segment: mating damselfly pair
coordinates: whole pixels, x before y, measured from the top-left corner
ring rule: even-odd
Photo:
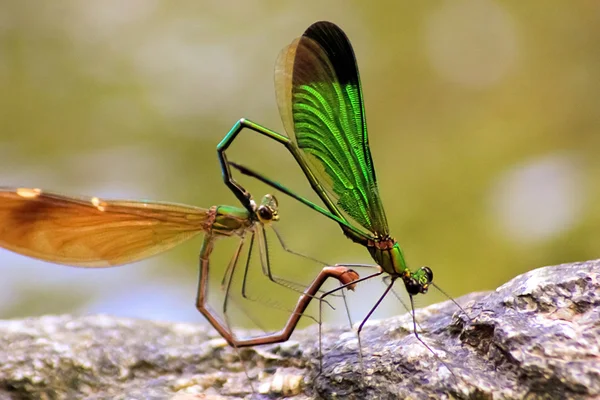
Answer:
[[[433,284],[433,271],[425,266],[411,272],[397,241],[390,236],[369,146],[363,98],[357,65],[352,47],[345,33],[335,24],[322,21],[312,25],[281,52],[276,62],[275,81],[277,100],[286,136],[245,119],[239,120],[216,148],[225,184],[241,203],[241,207],[215,206],[207,209],[171,203],[71,197],[35,189],[17,188],[0,188],[0,247],[31,257],[55,263],[90,268],[117,266],[144,259],[165,251],[201,233],[204,237],[200,253],[200,269],[196,306],[218,332],[234,347],[240,347],[287,341],[311,299],[322,300],[345,289],[360,288],[360,282],[382,276],[387,286],[358,327],[358,339],[365,323],[399,279],[409,295],[415,336],[435,355],[435,351],[419,337],[414,313],[413,296],[426,293]],[[248,269],[248,264],[239,258],[244,244],[258,249],[264,274],[274,283],[284,283],[283,279],[272,273],[268,247],[265,242],[265,229],[279,219],[277,199],[268,194],[259,202],[234,178],[232,170],[251,176],[307,206],[337,223],[346,237],[366,248],[376,265],[343,265],[325,266],[308,287],[300,291],[300,297],[284,328],[279,332],[251,338],[238,338],[206,301],[210,259],[217,238],[238,237],[239,241],[223,280],[224,296],[223,315],[226,311],[232,273],[239,268]],[[323,203],[319,205],[299,195],[284,185],[248,167],[229,160],[225,152],[245,128],[282,144],[297,163],[312,188]],[[337,288],[323,292],[321,286],[330,276],[340,284]],[[355,267],[371,267],[372,273],[360,278]]]

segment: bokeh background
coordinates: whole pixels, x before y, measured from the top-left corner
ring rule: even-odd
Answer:
[[[600,2],[503,2],[490,0],[417,2],[306,1],[168,1],[164,0],[31,2],[0,1],[0,184],[4,186],[39,187],[68,194],[171,201],[206,207],[218,204],[236,205],[236,200],[223,184],[214,148],[239,117],[247,117],[281,132],[273,85],[273,65],[279,51],[318,19],[333,20],[345,30],[354,45],[362,78],[373,157],[391,231],[399,241],[412,268],[427,264],[435,271],[435,282],[455,298],[472,291],[490,290],[524,271],[547,265],[597,258],[600,254]],[[199,239],[157,257],[132,265],[101,270],[74,269],[31,260],[0,249],[0,318],[59,313],[103,313],[144,318],[205,323],[194,307]],[[337,225],[280,194],[280,232],[290,247],[329,263],[370,262],[367,251],[345,239]],[[229,158],[262,171],[312,199],[316,199],[284,148],[247,132],[231,150]],[[265,326],[277,326],[298,296],[264,281],[257,272],[250,281],[254,301],[243,307],[255,316],[245,319],[234,312],[232,318],[242,326],[257,315]],[[271,239],[272,259],[278,274],[296,282],[309,282],[320,266],[283,253]],[[363,317],[384,288],[379,281],[359,286],[348,298],[354,319]],[[211,295],[219,309],[220,280],[236,243],[221,242],[212,260]],[[392,297],[376,312],[376,318],[405,311]],[[248,179],[239,178],[258,198],[271,190]],[[445,299],[434,290],[418,299],[419,306]],[[345,312],[338,307],[328,320],[345,321]]]

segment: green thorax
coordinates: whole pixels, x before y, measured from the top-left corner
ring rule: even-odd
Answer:
[[[229,206],[218,206],[210,209],[209,214],[210,214],[209,221],[206,223],[213,225],[208,229],[215,234],[226,236],[241,235],[253,224],[250,214],[246,209]]]
[[[384,271],[392,276],[405,275],[408,269],[404,257],[403,253],[397,242],[391,238],[381,240],[372,241],[368,244],[368,248],[371,255],[376,262]]]

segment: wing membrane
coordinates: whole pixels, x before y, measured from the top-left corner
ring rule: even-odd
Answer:
[[[329,22],[317,22],[307,29],[303,35],[283,50],[279,57],[276,68],[276,90],[280,112],[286,130],[314,166],[323,171],[328,178],[321,183],[335,200],[338,206],[364,228],[378,235],[388,235],[388,225],[377,187],[377,182],[369,147],[362,93],[354,52],[348,39],[340,28]]]
[[[55,263],[86,267],[107,267],[131,263],[165,251],[203,231],[207,220],[207,209],[168,203],[120,200],[108,201],[96,197],[84,198],[69,197],[34,189],[0,188],[0,247],[31,257]]]

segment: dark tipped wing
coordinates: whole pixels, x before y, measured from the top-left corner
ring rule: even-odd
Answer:
[[[0,188],[0,247],[31,257],[60,264],[87,267],[106,267],[130,263],[146,258],[167,250],[203,231],[207,220],[207,210],[183,205],[137,201],[105,201],[96,197],[79,198],[44,192],[38,189],[12,188]]]
[[[327,178],[321,183],[336,201],[337,205],[360,225],[374,234],[388,235],[388,225],[378,190],[375,172],[369,148],[365,114],[359,75],[353,50],[347,37],[341,29],[332,23],[321,21],[310,26],[303,35],[283,50],[278,59],[275,72],[277,98],[282,119],[286,130],[316,169],[323,171]]]

